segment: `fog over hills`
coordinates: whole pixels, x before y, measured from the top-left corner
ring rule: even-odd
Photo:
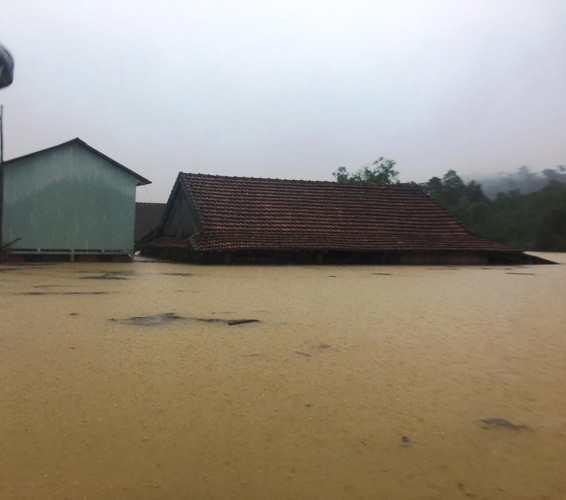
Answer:
[[[534,172],[527,166],[522,166],[514,172],[502,172],[492,175],[486,175],[473,177],[467,176],[463,176],[467,181],[474,180],[481,185],[485,194],[491,198],[495,198],[498,193],[502,192],[506,193],[515,190],[517,190],[524,194],[540,190],[555,181],[566,185],[566,166],[561,165],[554,168],[548,168],[538,172]]]

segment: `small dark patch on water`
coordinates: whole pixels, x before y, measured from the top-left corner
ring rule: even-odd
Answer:
[[[193,276],[193,273],[160,273],[161,275],[172,276],[177,276],[184,277]]]
[[[517,272],[509,272],[506,274],[517,275],[535,275],[535,273],[531,273]]]
[[[252,354],[247,354],[241,356],[243,357],[258,357],[261,355],[257,353],[250,353]]]
[[[222,323],[231,326],[250,323],[256,323],[260,321],[257,319],[232,319],[210,318],[189,318],[198,321],[210,323]]]
[[[320,343],[319,348],[323,349],[327,349],[331,348],[331,345],[327,344],[321,344]]]
[[[82,277],[79,279],[100,280],[127,280],[128,278],[116,274],[112,274],[107,274],[92,276],[88,276]]]
[[[329,275],[329,277],[335,278],[338,276],[334,275]]]
[[[522,424],[516,424],[502,418],[487,418],[480,421],[485,425],[481,425],[483,429],[496,428],[502,428],[514,430],[522,430],[530,428],[526,425]]]
[[[129,324],[133,324],[142,326],[159,325],[179,320],[191,320],[209,323],[219,323],[229,325],[229,326],[242,324],[260,322],[256,319],[236,319],[232,320],[228,319],[212,318],[196,318],[179,316],[174,313],[162,313],[156,315],[141,317],[132,317],[122,320],[112,318],[111,321],[118,321]]]
[[[392,274],[390,273],[372,273],[375,275],[385,276],[389,276]]]
[[[52,295],[100,295],[107,294],[110,292],[99,291],[94,292],[22,292],[17,295],[29,295],[33,296]]]
[[[156,315],[141,317],[131,317],[124,320],[118,320],[112,317],[111,321],[118,321],[136,325],[143,326],[158,325],[168,323],[173,321],[186,319],[186,318],[179,316],[174,313],[162,313]]]
[[[70,316],[78,316],[79,314],[80,313],[73,312],[68,315]]]
[[[311,357],[311,354],[309,353],[304,352],[300,351],[295,351],[296,354],[306,357]]]
[[[409,447],[411,442],[410,438],[407,436],[402,436],[400,444],[400,446],[405,447]]]
[[[0,267],[0,272],[8,272],[18,270],[18,268],[14,267],[4,268]]]
[[[260,321],[256,319],[255,319],[238,319],[234,320],[228,320],[226,321],[229,326],[240,325],[240,324],[255,323]]]

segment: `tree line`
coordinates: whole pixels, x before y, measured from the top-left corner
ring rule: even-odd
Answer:
[[[505,192],[501,191],[489,198],[483,190],[482,184],[474,180],[466,182],[453,170],[449,170],[442,178],[433,177],[424,183],[416,184],[449,213],[465,225],[468,229],[477,234],[523,250],[554,251],[566,251],[566,198],[565,167],[560,166],[555,169],[548,169],[543,172],[547,180],[538,190],[524,193],[519,187]],[[346,167],[340,167],[332,173],[337,182],[353,183],[364,182],[383,185],[399,183],[399,172],[395,169],[396,161],[382,157],[350,174]],[[526,175],[525,167],[520,167],[519,174]]]

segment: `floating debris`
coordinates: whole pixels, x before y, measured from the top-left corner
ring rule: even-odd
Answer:
[[[306,357],[311,357],[311,354],[309,353],[304,352],[300,351],[295,351],[296,354]]]
[[[390,273],[372,273],[375,275],[385,276],[389,276],[392,274]]]
[[[259,322],[257,319],[235,319],[235,320],[215,318],[199,318],[178,316],[176,313],[163,313],[154,315],[142,317],[131,317],[124,320],[119,320],[113,317],[110,321],[119,321],[124,323],[133,324],[144,326],[155,325],[159,325],[173,321],[182,320],[190,320],[209,323],[219,323],[231,326],[234,325]]]
[[[530,428],[526,425],[520,424],[515,424],[505,419],[501,418],[488,418],[480,420],[485,425],[481,428],[486,429],[495,427],[504,428],[514,430],[521,430]]]
[[[251,323],[255,323],[260,321],[256,319],[238,319],[236,320],[228,320],[226,321],[229,326],[244,324]]]
[[[319,348],[323,349],[327,349],[331,348],[331,345],[327,344],[321,344],[320,343]]]
[[[132,317],[123,321],[125,322],[134,324],[142,326],[157,325],[168,323],[172,321],[181,320],[186,318],[179,316],[174,313],[164,313],[155,315],[142,317]],[[111,319],[114,321],[119,321],[115,319]]]
[[[515,275],[535,275],[535,273],[531,273],[517,272],[509,272],[506,274]]]
[[[212,323],[221,323],[226,324],[230,326],[243,324],[250,323],[255,323],[261,321],[257,319],[232,319],[210,318],[189,318],[198,321]]]

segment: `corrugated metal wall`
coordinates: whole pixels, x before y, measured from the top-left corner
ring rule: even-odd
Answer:
[[[72,143],[11,162],[4,167],[4,198],[2,236],[3,245],[20,237],[18,242],[12,245],[12,249],[133,250],[136,178],[76,143]]]

